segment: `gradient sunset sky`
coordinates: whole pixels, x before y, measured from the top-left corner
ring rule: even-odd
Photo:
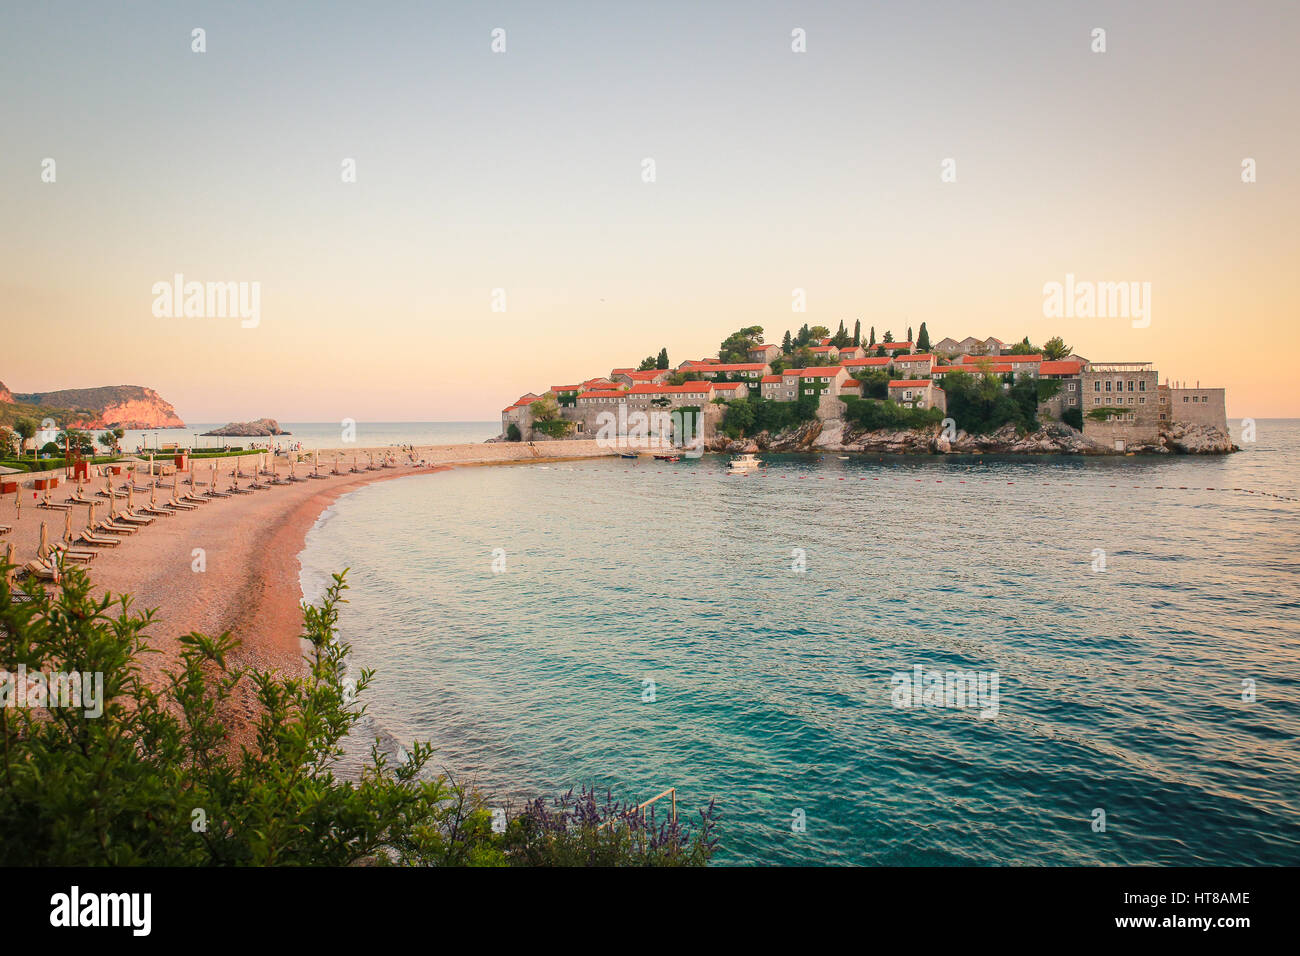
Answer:
[[[577,382],[668,348],[673,364],[710,354],[738,326],[763,325],[770,341],[805,322],[904,333],[926,321],[931,336],[1043,340],[1057,333],[1090,360],[1152,360],[1164,378],[1227,387],[1230,417],[1300,416],[1300,169],[1300,7],[1298,3],[981,3],[955,2],[6,4],[0,12],[0,254],[0,380],[16,392],[130,383],[155,387],[187,421],[486,420],[525,391]],[[154,318],[152,286],[178,272],[191,280],[261,282],[261,325],[247,330],[234,318]],[[1151,282],[1153,321],[1043,318],[1043,285],[1069,273],[1082,280]],[[207,53],[191,53],[192,28],[206,29]],[[355,157],[358,182],[341,182],[341,162]],[[791,312],[793,288],[806,289],[808,312]],[[956,160],[957,182],[940,182],[941,161]],[[507,53],[491,52],[492,29],[505,29]],[[1240,180],[1245,157],[1256,159],[1258,182]],[[793,29],[806,30],[807,53],[791,52]],[[57,161],[57,182],[40,181],[44,158]],[[506,290],[508,311],[492,312],[492,289]],[[1095,27],[1106,29],[1106,53],[1091,52]],[[657,181],[642,182],[642,159],[655,160]]]

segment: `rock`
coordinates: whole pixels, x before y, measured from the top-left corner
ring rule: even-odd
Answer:
[[[205,437],[213,436],[218,437],[268,437],[292,434],[280,429],[275,419],[263,418],[252,422],[234,423],[203,433]]]
[[[1239,447],[1232,443],[1230,436],[1222,430],[1214,426],[1201,424],[1191,424],[1175,422],[1162,426],[1159,442],[1161,451],[1183,454],[1224,454],[1240,451]]]

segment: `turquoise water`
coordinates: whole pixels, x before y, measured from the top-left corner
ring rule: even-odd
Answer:
[[[349,566],[352,589],[340,623],[361,664],[378,670],[369,705],[377,723],[401,739],[432,739],[440,766],[476,783],[498,803],[587,783],[642,799],[674,785],[687,812],[716,798],[723,817],[721,863],[973,864],[1300,864],[1300,591],[1297,586],[1300,505],[1267,495],[1296,496],[1300,422],[1259,422],[1259,442],[1234,457],[1095,460],[775,457],[762,475],[728,478],[722,460],[646,465],[622,460],[458,471],[378,483],[341,498],[311,533],[304,557],[305,589],[314,594],[327,571]],[[957,708],[901,709],[891,705],[892,674],[924,668],[997,672],[1001,684],[996,718]],[[491,570],[496,548],[505,549],[506,572]],[[1106,832],[1092,831],[1095,809],[1106,811]],[[803,549],[806,571],[794,572],[793,549]],[[1255,681],[1256,701],[1242,701],[1246,679]],[[1105,550],[1106,571],[1094,571],[1095,549]],[[644,680],[655,681],[654,701],[643,701]],[[801,809],[807,830],[791,828]]]

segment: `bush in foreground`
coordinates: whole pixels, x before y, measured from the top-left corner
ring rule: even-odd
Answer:
[[[334,636],[345,576],[337,574],[320,607],[304,606],[304,635],[312,645],[307,676],[290,677],[230,663],[238,645],[231,635],[183,637],[180,663],[157,688],[145,681],[140,665],[153,613],[132,613],[130,597],[93,597],[85,573],[73,567],[50,594],[33,581],[17,591],[4,581],[8,567],[0,559],[0,693],[13,697],[20,668],[28,677],[25,699],[0,709],[0,865],[350,865],[359,863],[425,865],[693,865],[706,863],[716,847],[714,807],[704,812],[698,830],[656,824],[654,816],[589,794],[534,801],[495,833],[491,812],[478,793],[425,772],[433,748],[418,742],[395,763],[375,746],[358,779],[341,779],[333,772],[344,739],[365,711],[356,701],[374,676],[367,670],[354,682],[345,676],[350,647]],[[77,707],[40,697],[31,675],[102,674],[102,695]],[[255,743],[237,746],[224,722],[252,694]]]

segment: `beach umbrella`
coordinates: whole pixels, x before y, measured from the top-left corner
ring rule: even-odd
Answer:
[[[296,477],[295,472],[295,463],[294,459],[296,456],[289,456],[289,476],[291,481]]]
[[[134,513],[135,508],[134,503],[134,482],[128,485],[127,504],[126,509],[128,513]]]
[[[52,551],[49,542],[47,523],[42,520],[39,531],[40,539],[37,551],[37,556],[42,562],[48,559]]]
[[[313,450],[313,467],[314,473],[319,474],[319,458],[317,450]]]
[[[210,470],[210,486],[213,491],[217,490],[217,464],[215,458],[212,462]]]
[[[157,483],[155,478],[151,483],[150,492],[150,503],[151,507],[156,507],[156,493]]]
[[[115,490],[110,487],[110,492],[109,496],[110,500],[110,511],[109,518],[111,519],[117,517],[116,507],[115,506],[116,499]]]
[[[18,519],[21,519],[21,511],[22,497],[21,486],[15,491],[15,501],[16,515]]]
[[[14,552],[12,542],[6,544],[5,553],[5,561],[9,568],[6,574],[6,581],[12,587],[18,569],[14,565],[13,556]]]
[[[64,542],[71,544],[73,540],[71,520],[71,509],[68,509],[65,513],[65,525],[63,537]]]
[[[88,505],[88,519],[87,529],[93,531],[96,525],[95,516],[95,510],[96,506],[93,502]]]

